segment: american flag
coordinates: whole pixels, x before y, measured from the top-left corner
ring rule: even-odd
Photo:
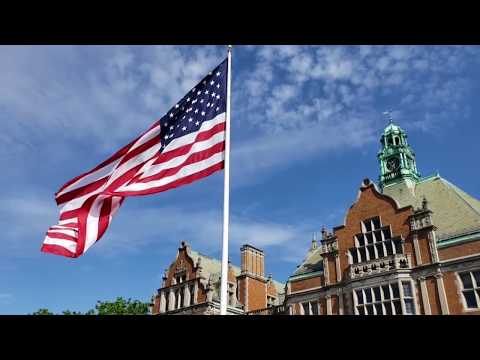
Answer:
[[[67,182],[55,195],[60,214],[59,223],[48,229],[41,251],[69,257],[78,257],[99,240],[109,226],[113,216],[122,204],[126,196],[148,195],[164,191],[196,181],[222,169],[224,165],[227,82],[227,58],[205,77],[159,120],[154,123],[149,129],[105,161],[91,170]]]

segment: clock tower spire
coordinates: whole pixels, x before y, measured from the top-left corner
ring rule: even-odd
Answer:
[[[386,112],[389,118],[389,123],[380,139],[381,149],[378,154],[380,166],[380,171],[379,184],[382,189],[390,185],[402,182],[407,182],[407,185],[414,185],[420,178],[416,165],[415,154],[407,142],[407,133],[394,123],[390,112]]]

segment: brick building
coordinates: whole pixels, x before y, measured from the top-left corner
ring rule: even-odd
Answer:
[[[378,154],[380,173],[378,185],[368,179],[364,179],[359,189],[356,201],[347,211],[343,225],[332,228],[332,233],[322,228],[322,237],[319,243],[314,239],[304,260],[289,278],[285,286],[264,276],[264,255],[262,251],[246,245],[241,248],[241,269],[232,265],[229,270],[229,314],[288,314],[295,315],[388,314],[480,314],[480,202],[437,174],[423,178],[417,170],[415,153],[407,142],[407,134],[391,121],[380,138],[381,148]],[[195,252],[183,244],[163,280],[163,285],[154,298],[153,313],[210,314],[219,312],[220,261]]]
[[[368,179],[363,180],[355,203],[348,209],[343,225],[335,227],[331,233],[323,229],[320,244],[313,240],[310,250],[302,263],[288,280],[285,307],[288,314],[480,314],[480,202],[437,174],[422,178],[417,170],[415,155],[407,141],[407,135],[402,129],[391,122],[385,130],[381,138],[381,150],[378,155],[381,173],[378,186]]]
[[[165,272],[162,286],[157,292],[153,299],[152,314],[156,315],[167,314],[210,315],[219,313],[220,305],[220,297],[221,261],[199,253],[193,250],[184,241],[178,250],[176,258]],[[227,312],[231,314],[244,314],[271,307],[276,309],[284,302],[284,289],[285,285],[273,280],[271,276],[265,277],[265,263],[263,251],[245,244],[241,249],[241,268],[229,263],[228,280],[228,290],[229,294]]]

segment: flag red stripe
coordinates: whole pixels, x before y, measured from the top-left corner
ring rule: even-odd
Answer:
[[[175,188],[184,185],[189,184],[197,180],[201,179],[210,175],[224,168],[224,163],[223,161],[210,167],[198,172],[175,181],[162,186],[147,189],[139,191],[129,191],[116,193],[115,195],[130,196],[139,196],[152,194],[161,192]]]
[[[94,195],[86,200],[82,207],[78,209],[78,218],[79,228],[78,239],[76,251],[76,256],[80,255],[84,252],[86,235],[87,218],[91,207],[94,202],[99,195]]]
[[[146,150],[153,146],[157,145],[159,142],[159,140],[157,136],[156,136],[151,139],[133,150],[125,155],[122,159],[117,166],[117,168],[129,160],[137,156]]]
[[[85,195],[94,191],[98,189],[102,186],[108,181],[108,176],[88,184],[84,186],[63,194],[56,198],[57,204],[58,205],[60,205],[66,202],[81,196]]]
[[[225,122],[218,124],[206,131],[201,132],[196,136],[194,141],[191,143],[170,151],[160,154],[157,159],[153,164],[157,164],[168,161],[174,158],[188,153],[194,144],[201,141],[205,141],[209,139],[216,134],[225,130]]]
[[[61,246],[52,244],[43,244],[40,251],[44,252],[63,256],[67,257],[76,258],[79,256],[72,252]]]
[[[138,170],[140,170],[144,163],[141,163],[126,172],[121,176],[113,181],[103,192],[105,194],[112,194],[114,190],[123,185],[128,181],[136,174]],[[151,160],[152,159],[148,159],[147,161]],[[157,156],[156,154],[154,157]]]
[[[48,237],[72,241],[75,242],[77,242],[77,238],[61,233],[59,233],[48,231],[47,232]]]
[[[79,210],[80,209],[73,209],[75,210],[71,210],[63,212],[60,215],[60,221],[70,219],[76,218],[78,216]]]
[[[71,223],[66,223],[61,225],[61,226],[69,228],[76,228],[78,227],[78,223],[73,222]]]
[[[225,147],[225,142],[221,142],[216,144],[209,148],[199,152],[193,153],[182,163],[175,167],[163,170],[156,174],[137,181],[135,183],[146,183],[155,180],[174,175],[180,171],[184,166],[191,164],[204,160],[219,152],[223,152]]]
[[[100,217],[98,229],[98,234],[97,236],[99,240],[106,230],[109,224],[109,217],[111,212],[112,198],[114,197],[109,197],[111,198],[106,198],[103,202],[100,214]]]
[[[132,146],[141,138],[147,133],[155,127],[159,125],[160,120],[157,120],[151,127],[139,136],[134,140],[129,143],[119,150],[109,158],[100,164],[89,171],[82,174],[72,179],[63,185],[55,194],[62,192],[65,188],[79,180],[84,177],[110,164],[125,155]]]

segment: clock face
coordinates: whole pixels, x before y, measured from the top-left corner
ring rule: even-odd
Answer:
[[[395,157],[387,160],[387,162],[386,166],[389,171],[393,171],[397,169],[398,169],[399,165],[399,159]]]

